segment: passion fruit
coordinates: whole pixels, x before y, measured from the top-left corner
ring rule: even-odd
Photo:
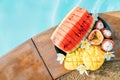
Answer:
[[[112,36],[112,32],[108,29],[104,28],[102,29],[101,30],[101,31],[104,37],[107,38],[111,38]]]
[[[101,20],[98,20],[96,24],[95,28],[100,30],[104,28],[104,26]]]
[[[110,39],[107,39],[103,40],[101,47],[102,49],[103,50],[107,52],[112,50],[114,47],[114,41]]]
[[[88,37],[89,42],[93,45],[100,45],[102,42],[104,38],[100,30],[96,29],[94,29],[90,34]]]

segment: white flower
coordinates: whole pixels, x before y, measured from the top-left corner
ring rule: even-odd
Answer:
[[[59,63],[62,64],[65,58],[65,56],[63,54],[59,53],[57,55],[57,61],[61,62]]]
[[[113,55],[114,52],[106,52],[104,56],[107,61],[108,61],[112,58],[110,57],[115,57],[114,53]]]
[[[80,65],[80,66],[76,68],[79,72],[81,74],[86,73],[84,74],[88,75],[87,70],[89,70],[89,68],[83,65]]]
[[[81,48],[89,49],[90,45],[89,41],[87,39],[83,41],[81,41]]]
[[[98,21],[98,14],[92,14],[93,19],[96,21]]]

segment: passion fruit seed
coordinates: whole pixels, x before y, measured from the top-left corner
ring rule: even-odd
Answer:
[[[96,29],[92,31],[88,37],[89,42],[93,45],[100,45],[102,42],[104,38],[100,30]]]

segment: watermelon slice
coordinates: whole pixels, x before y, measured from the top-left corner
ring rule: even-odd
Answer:
[[[93,18],[92,15],[90,15],[88,11],[82,8],[76,7],[73,9],[72,10],[68,15],[67,15],[56,29],[51,37],[51,39],[54,44],[55,45],[62,50],[67,53],[68,53],[74,50],[78,47],[79,44],[80,46],[81,39],[82,41],[91,29],[93,26],[92,27],[93,22]]]

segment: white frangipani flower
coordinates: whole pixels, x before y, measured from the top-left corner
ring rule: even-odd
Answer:
[[[80,66],[76,68],[79,72],[81,74],[86,73],[84,74],[88,75],[87,70],[89,70],[89,68],[83,65],[80,65]]]
[[[81,48],[89,49],[90,45],[89,41],[87,39],[82,41],[81,42]]]
[[[98,21],[98,14],[92,14],[94,20],[97,21]]]
[[[112,58],[110,57],[115,57],[114,53],[113,55],[114,52],[106,52],[104,56],[107,61],[108,61]]]
[[[57,61],[61,62],[59,63],[62,64],[65,58],[65,56],[63,54],[59,53],[57,55]]]

